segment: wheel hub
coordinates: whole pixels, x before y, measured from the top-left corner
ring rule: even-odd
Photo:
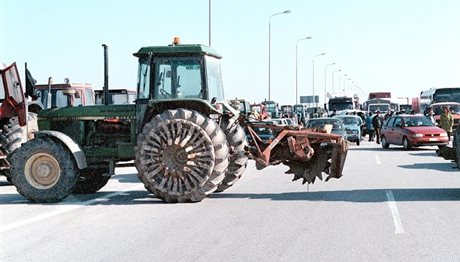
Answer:
[[[184,167],[185,167],[188,159],[188,155],[185,151],[185,149],[178,145],[172,145],[165,148],[164,148],[162,160],[162,164],[167,168],[174,173],[178,171],[183,171]]]
[[[42,153],[34,156],[27,160],[25,167],[25,175],[28,182],[33,186],[37,188],[46,189],[50,188],[56,184],[60,177],[60,168],[59,164],[55,158],[48,154]]]

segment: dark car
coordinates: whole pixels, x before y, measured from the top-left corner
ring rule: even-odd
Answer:
[[[324,129],[326,124],[327,125],[331,125],[332,126],[331,133],[340,135],[346,139],[347,137],[346,132],[341,119],[334,117],[330,117],[332,118],[317,118],[309,119],[307,123],[306,128],[315,128]]]
[[[381,143],[383,148],[388,148],[390,144],[401,145],[406,149],[410,149],[411,147],[426,146],[444,146],[448,144],[448,137],[446,132],[442,129],[436,126],[426,117],[422,115],[399,115],[391,117],[386,121],[381,130]]]

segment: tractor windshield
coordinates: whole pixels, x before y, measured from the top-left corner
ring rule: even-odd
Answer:
[[[188,98],[204,98],[201,69],[202,69],[202,63],[200,58],[188,57],[184,58],[162,58],[156,59],[155,68],[156,66],[156,80],[154,90],[154,99]]]

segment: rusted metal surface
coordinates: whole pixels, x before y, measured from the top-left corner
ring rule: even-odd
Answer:
[[[244,126],[251,138],[249,149],[249,156],[256,161],[256,168],[261,169],[270,165],[285,164],[291,168],[285,173],[294,174],[293,181],[302,178],[304,183],[314,183],[317,177],[322,180],[324,172],[327,176],[326,181],[332,178],[341,178],[348,149],[347,143],[342,136],[334,134],[327,134],[325,130],[316,130],[296,127],[282,126],[278,126],[262,122],[251,122],[245,121],[241,123]],[[260,138],[254,128],[266,128],[272,130],[274,137],[271,143],[265,142]]]

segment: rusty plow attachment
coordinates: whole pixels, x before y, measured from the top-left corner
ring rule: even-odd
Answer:
[[[324,173],[327,175],[326,182],[331,178],[341,178],[342,172],[348,149],[347,142],[339,135],[325,133],[322,130],[302,129],[290,127],[284,127],[252,123],[246,127],[252,139],[250,145],[250,157],[256,161],[256,168],[261,169],[269,165],[276,165],[282,163],[290,167],[286,174],[294,174],[294,181],[303,178],[303,183],[314,183],[317,176],[321,181]],[[271,129],[275,135],[274,139],[268,143],[259,138],[253,128],[260,127]]]

